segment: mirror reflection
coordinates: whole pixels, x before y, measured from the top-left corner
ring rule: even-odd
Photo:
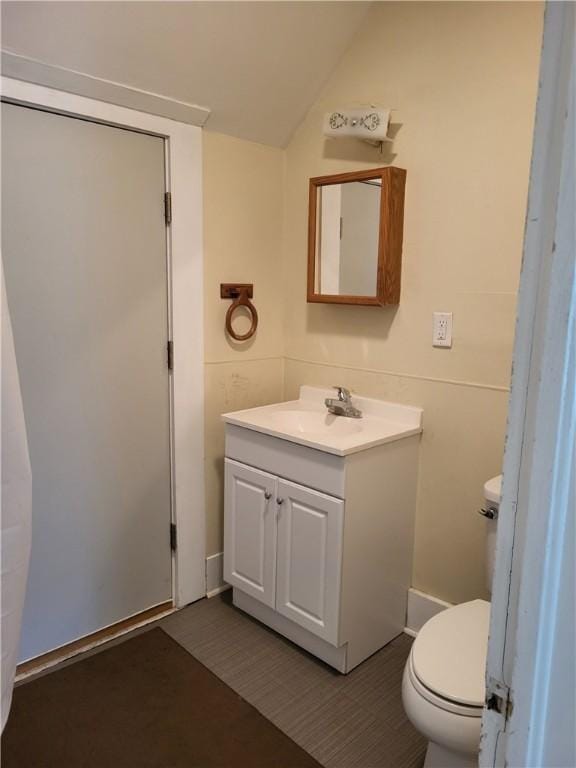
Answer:
[[[377,288],[381,195],[381,179],[366,179],[322,186],[317,189],[315,291],[319,294],[350,296],[376,296]]]

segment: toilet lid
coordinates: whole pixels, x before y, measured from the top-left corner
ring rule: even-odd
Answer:
[[[487,481],[484,485],[484,498],[491,503],[500,504],[501,498],[502,475],[499,475]]]
[[[438,614],[428,621],[420,631],[413,644],[411,652],[414,672],[424,686],[444,698],[464,705],[482,707],[485,696],[485,669],[489,627],[490,603],[482,600],[476,600],[457,605]]]

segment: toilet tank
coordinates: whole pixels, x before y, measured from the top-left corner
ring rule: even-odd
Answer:
[[[501,496],[501,489],[502,475],[499,475],[487,481],[484,485],[484,492],[485,506],[481,511],[486,519],[486,585],[487,589],[491,594],[493,576],[498,514]]]

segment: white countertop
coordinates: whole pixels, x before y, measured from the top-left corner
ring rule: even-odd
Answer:
[[[343,456],[418,434],[422,431],[423,409],[370,398],[352,396],[352,404],[363,412],[360,419],[330,415],[324,403],[325,397],[336,398],[335,390],[301,386],[300,399],[223,414],[222,418],[226,423],[256,431],[339,456]]]

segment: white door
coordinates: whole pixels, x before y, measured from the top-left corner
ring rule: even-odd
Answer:
[[[225,581],[270,607],[275,608],[276,550],[276,477],[226,458],[225,465],[225,514],[224,537],[224,577]]]
[[[33,513],[31,565],[23,620],[20,660],[27,660],[171,599],[169,376],[165,359],[168,327],[166,231],[163,208],[165,186],[164,139],[22,106],[2,104],[2,245],[8,300],[12,319],[33,474]]]
[[[342,552],[342,534],[344,501],[283,480],[278,480],[279,515],[278,520],[277,588],[276,608],[278,612],[332,644],[337,644]]]

